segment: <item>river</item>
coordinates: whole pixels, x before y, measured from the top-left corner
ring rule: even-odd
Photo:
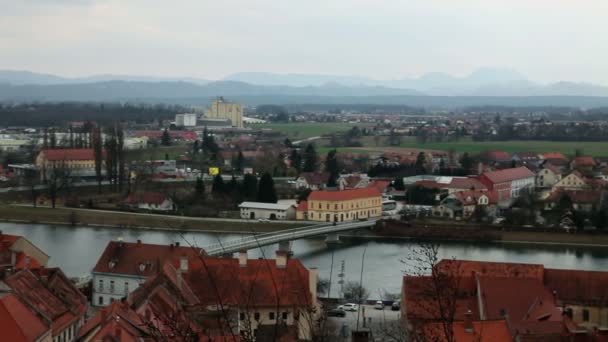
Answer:
[[[81,276],[89,273],[109,241],[121,237],[125,241],[134,242],[139,239],[146,243],[167,244],[178,242],[182,245],[193,244],[200,246],[234,238],[241,238],[240,234],[180,233],[134,229],[123,229],[3,223],[0,226],[3,233],[23,235],[50,256],[49,266],[58,266],[69,276]],[[334,259],[332,287],[332,296],[338,295],[337,275],[340,271],[341,260],[345,260],[345,280],[359,281],[363,251],[367,251],[364,262],[363,285],[371,291],[371,298],[379,298],[381,293],[398,293],[406,266],[400,261],[409,255],[418,245],[414,242],[399,240],[370,241],[354,243],[345,243],[333,248],[328,248],[322,238],[295,241],[293,245],[294,257],[299,259],[308,267],[317,267],[320,277],[329,278],[330,274],[332,254]],[[608,271],[608,249],[597,247],[576,247],[511,244],[444,243],[440,246],[439,255],[444,258],[508,262],[539,263],[551,268],[561,268],[587,270]],[[255,258],[265,256],[272,259],[277,246],[268,246],[261,249],[250,251],[250,257]]]

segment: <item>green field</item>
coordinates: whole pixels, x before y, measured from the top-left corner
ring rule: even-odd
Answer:
[[[346,131],[356,126],[362,128],[371,125],[366,123],[351,124],[345,123],[310,123],[278,123],[260,124],[252,125],[253,128],[261,128],[272,129],[287,135],[291,140],[303,139],[316,136],[319,136],[336,132]]]

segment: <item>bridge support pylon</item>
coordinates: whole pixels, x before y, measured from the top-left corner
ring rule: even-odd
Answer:
[[[278,250],[283,252],[287,252],[288,256],[292,256],[293,255],[292,246],[293,242],[291,241],[283,241],[278,243]]]
[[[328,234],[326,237],[325,241],[327,245],[337,244],[341,243],[339,234],[338,233],[334,233],[332,234]]]

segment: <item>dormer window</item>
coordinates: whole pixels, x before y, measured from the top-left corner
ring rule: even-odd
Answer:
[[[108,266],[109,269],[113,269],[116,265],[116,262],[114,260],[110,260],[112,261],[109,261]]]
[[[139,270],[140,272],[144,272],[146,269],[146,264],[142,263],[140,263],[139,266]]]

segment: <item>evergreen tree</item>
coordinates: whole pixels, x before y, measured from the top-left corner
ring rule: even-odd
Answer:
[[[167,128],[165,128],[162,134],[161,141],[161,145],[166,146],[170,146],[171,144],[171,138],[169,132]]]
[[[405,189],[405,185],[402,177],[397,177],[393,182],[393,188],[398,191],[404,191]]]
[[[468,172],[470,172],[473,167],[473,160],[470,156],[468,152],[465,152],[462,157],[460,161],[461,167]]]
[[[317,158],[317,153],[315,148],[313,144],[308,144],[304,152],[303,159],[303,164],[302,171],[307,172],[312,172],[316,171]]]
[[[292,149],[291,152],[290,158],[292,167],[295,168],[298,174],[301,172],[302,166],[302,157],[298,150],[296,149]]]
[[[271,175],[268,173],[264,173],[261,178],[259,183],[257,196],[256,200],[259,202],[268,203],[277,203],[277,198],[276,191],[274,186],[274,182]]]
[[[223,179],[220,174],[215,175],[215,176],[213,180],[212,187],[212,192],[214,195],[223,194],[225,193],[226,187],[224,182]]]
[[[199,152],[200,147],[199,146],[199,140],[195,140],[193,144],[193,147],[192,154],[195,155]]]
[[[326,159],[325,166],[325,170],[330,174],[327,185],[329,187],[337,187],[337,180],[339,176],[339,167],[338,160],[336,155],[337,151],[334,149],[328,152]]]
[[[425,174],[426,172],[425,164],[426,162],[426,157],[424,153],[425,152],[420,152],[417,157],[416,163],[415,164],[416,168],[416,172],[419,174]]]
[[[242,172],[244,167],[244,162],[245,162],[243,153],[242,152],[240,148],[239,147],[238,152],[235,162],[235,168],[238,172]]]
[[[292,148],[293,146],[293,145],[290,139],[289,138],[285,138],[284,143],[285,147]]]
[[[57,137],[54,129],[52,129],[50,133],[50,142],[49,140],[50,148],[52,148],[53,149],[57,147]]]
[[[246,199],[251,200],[255,199],[257,194],[258,182],[257,177],[251,174],[245,174],[243,180],[241,187],[241,191]]]
[[[196,181],[195,189],[197,197],[200,198],[204,198],[205,194],[205,187],[203,179],[200,177],[198,177]]]

